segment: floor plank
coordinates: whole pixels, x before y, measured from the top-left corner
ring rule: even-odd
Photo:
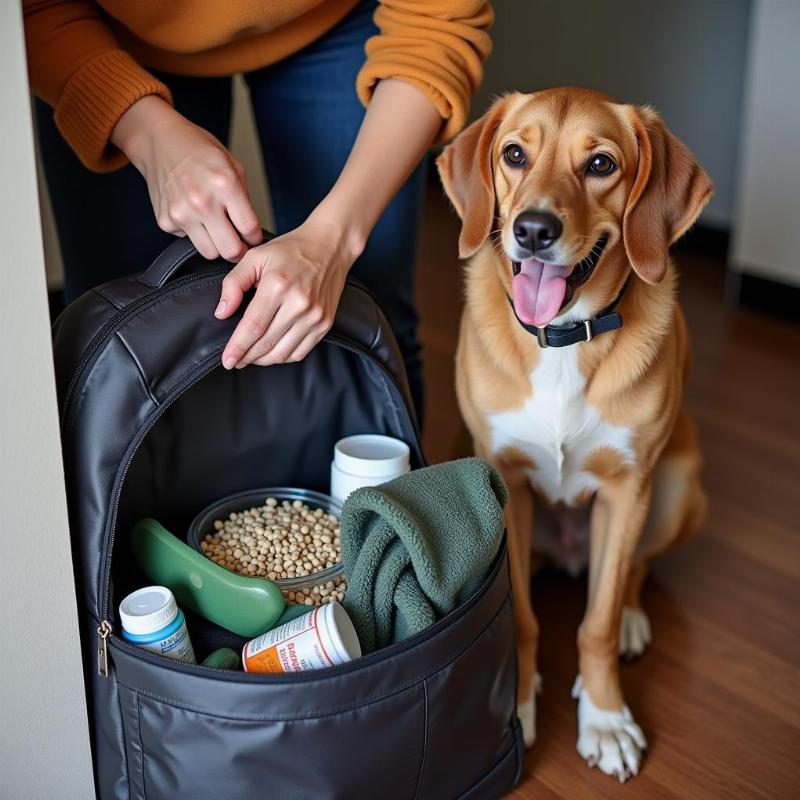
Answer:
[[[686,399],[698,426],[705,461],[704,480],[711,501],[709,518],[703,530],[683,548],[660,559],[644,591],[644,602],[654,630],[654,642],[643,658],[622,667],[627,700],[648,737],[650,749],[641,774],[624,786],[583,764],[575,750],[575,705],[569,694],[577,663],[575,634],[585,603],[586,582],[546,570],[533,579],[533,602],[542,627],[540,666],[544,688],[538,707],[538,739],[527,758],[525,776],[512,796],[516,800],[611,798],[670,800],[677,798],[800,798],[800,517],[800,426],[796,415],[800,391],[800,329],[731,309],[723,303],[723,272],[720,263],[680,254],[681,298],[693,339],[694,368]],[[425,446],[429,461],[448,460],[463,451],[465,439],[454,393],[454,354],[462,299],[462,277],[456,253],[457,222],[437,187],[430,187],[420,248],[417,295],[421,314],[427,388]]]

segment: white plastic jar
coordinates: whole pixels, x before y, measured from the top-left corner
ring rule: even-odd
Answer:
[[[375,434],[364,434],[347,437],[337,442],[334,451],[334,457],[331,467],[331,496],[341,504],[352,491],[362,487],[381,485],[409,471],[410,467],[410,450],[405,442],[391,437]]]
[[[172,659],[189,663],[197,663],[183,613],[178,607],[171,589],[161,586],[150,586],[138,590],[126,596],[120,604],[119,613],[125,640],[149,651]]]

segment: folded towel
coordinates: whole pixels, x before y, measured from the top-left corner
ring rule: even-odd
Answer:
[[[503,509],[508,491],[496,470],[485,459],[469,458],[413,471],[380,486],[355,490],[345,502],[340,522],[342,557],[349,584],[343,601],[356,629],[364,653],[406,638],[428,627],[467,598],[478,585],[498,552],[504,529]]]

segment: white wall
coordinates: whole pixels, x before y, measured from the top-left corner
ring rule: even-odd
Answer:
[[[0,395],[0,530],[4,547],[0,561],[0,615],[3,645],[0,655],[0,797],[4,800],[87,800],[94,796],[61,457],[33,144],[20,8],[17,2],[0,2],[0,172],[4,185],[0,200],[0,236],[3,284],[0,296],[0,369],[3,385]]]
[[[229,147],[231,151],[240,159],[246,168],[251,199],[262,225],[268,229],[272,230],[272,215],[265,171],[247,86],[241,76],[237,76],[234,80],[233,107]]]
[[[743,124],[743,137],[739,169],[741,178],[731,259],[734,271],[745,272],[800,287],[800,155],[797,150],[800,133],[800,4],[797,0],[755,0]]]
[[[709,224],[726,227],[732,222],[736,182],[740,172],[737,161],[741,101],[750,1],[746,0],[602,0],[495,0],[497,18],[493,32],[495,47],[487,66],[485,82],[474,102],[474,115],[483,113],[493,93],[513,89],[529,91],[555,86],[576,85],[602,90],[623,101],[654,104],[672,129],[693,151],[715,181],[716,193],[702,218]],[[785,0],[799,7],[800,0]]]

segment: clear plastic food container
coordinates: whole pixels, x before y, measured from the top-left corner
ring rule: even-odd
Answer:
[[[230,513],[237,513],[250,508],[262,506],[268,497],[273,497],[279,502],[300,500],[313,510],[320,508],[326,513],[334,514],[338,519],[341,515],[341,505],[328,495],[309,490],[287,487],[272,487],[241,492],[221,499],[209,505],[196,516],[190,525],[187,536],[187,544],[202,553],[201,543],[207,534],[215,534],[214,521],[219,520],[227,520]],[[309,575],[274,580],[284,593],[310,588],[345,576],[343,563],[339,563],[333,566]]]

